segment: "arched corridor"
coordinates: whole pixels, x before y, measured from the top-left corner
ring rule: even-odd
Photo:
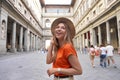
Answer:
[[[44,0],[29,1],[27,0],[2,0],[0,3],[1,7],[0,8],[0,30],[1,32],[0,37],[1,35],[0,42],[0,51],[2,55],[2,53],[11,52],[23,52],[36,51],[45,48],[47,48],[49,45],[48,41],[50,40],[52,36],[51,31],[51,24],[56,18],[63,17],[69,18],[74,23],[76,31],[76,35],[73,40],[75,47],[77,50],[81,50],[86,46],[94,45],[95,46],[99,46],[100,44],[104,44],[111,43],[117,51],[120,47],[120,1],[118,0],[107,0],[106,2],[102,0],[101,1],[97,0],[71,0],[72,1],[67,4],[63,4],[65,3],[59,5],[51,4],[46,4]]]

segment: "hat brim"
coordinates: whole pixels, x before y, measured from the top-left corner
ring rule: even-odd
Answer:
[[[69,27],[69,29],[71,34],[72,40],[74,38],[75,34],[75,29],[74,25],[71,20],[67,19],[68,18],[60,17],[62,18],[55,19],[52,24],[51,27],[51,31],[54,36],[54,30],[57,25],[62,22],[66,23]]]

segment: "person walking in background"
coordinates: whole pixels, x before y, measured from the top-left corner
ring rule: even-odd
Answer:
[[[100,65],[101,67],[105,67],[106,69],[106,55],[107,55],[106,51],[107,51],[105,46],[103,44],[101,45],[100,46]]]
[[[98,49],[101,49],[97,46],[95,46],[95,55],[98,56],[100,55],[99,51],[101,50]]]
[[[89,52],[91,64],[93,68],[95,67],[94,63],[95,55],[95,49],[93,45],[91,45],[89,49]]]
[[[107,54],[108,66],[110,65],[110,60],[111,60],[114,67],[116,68],[116,66],[113,56],[114,51],[114,47],[110,44],[109,44],[106,46]]]
[[[46,63],[49,64],[53,63],[53,67],[48,69],[47,72],[50,77],[53,73],[54,75],[54,80],[74,80],[74,75],[81,75],[82,73],[82,68],[80,62],[79,62],[77,54],[75,48],[74,48],[72,39],[74,38],[75,34],[75,28],[73,24],[69,19],[65,18],[61,17],[63,18],[59,18],[55,20],[52,24],[51,28],[52,34],[53,36],[51,40],[50,47],[49,46],[46,60]]]
[[[84,54],[88,54],[88,47],[86,46],[83,48],[83,52]]]

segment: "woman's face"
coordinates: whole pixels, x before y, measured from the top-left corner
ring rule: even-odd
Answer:
[[[63,23],[59,23],[55,28],[55,37],[59,40],[63,40],[66,33],[66,28],[64,24]]]

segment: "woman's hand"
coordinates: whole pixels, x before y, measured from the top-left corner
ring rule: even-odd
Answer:
[[[47,70],[47,74],[50,76],[56,72],[57,72],[57,69],[55,68],[50,68]]]

